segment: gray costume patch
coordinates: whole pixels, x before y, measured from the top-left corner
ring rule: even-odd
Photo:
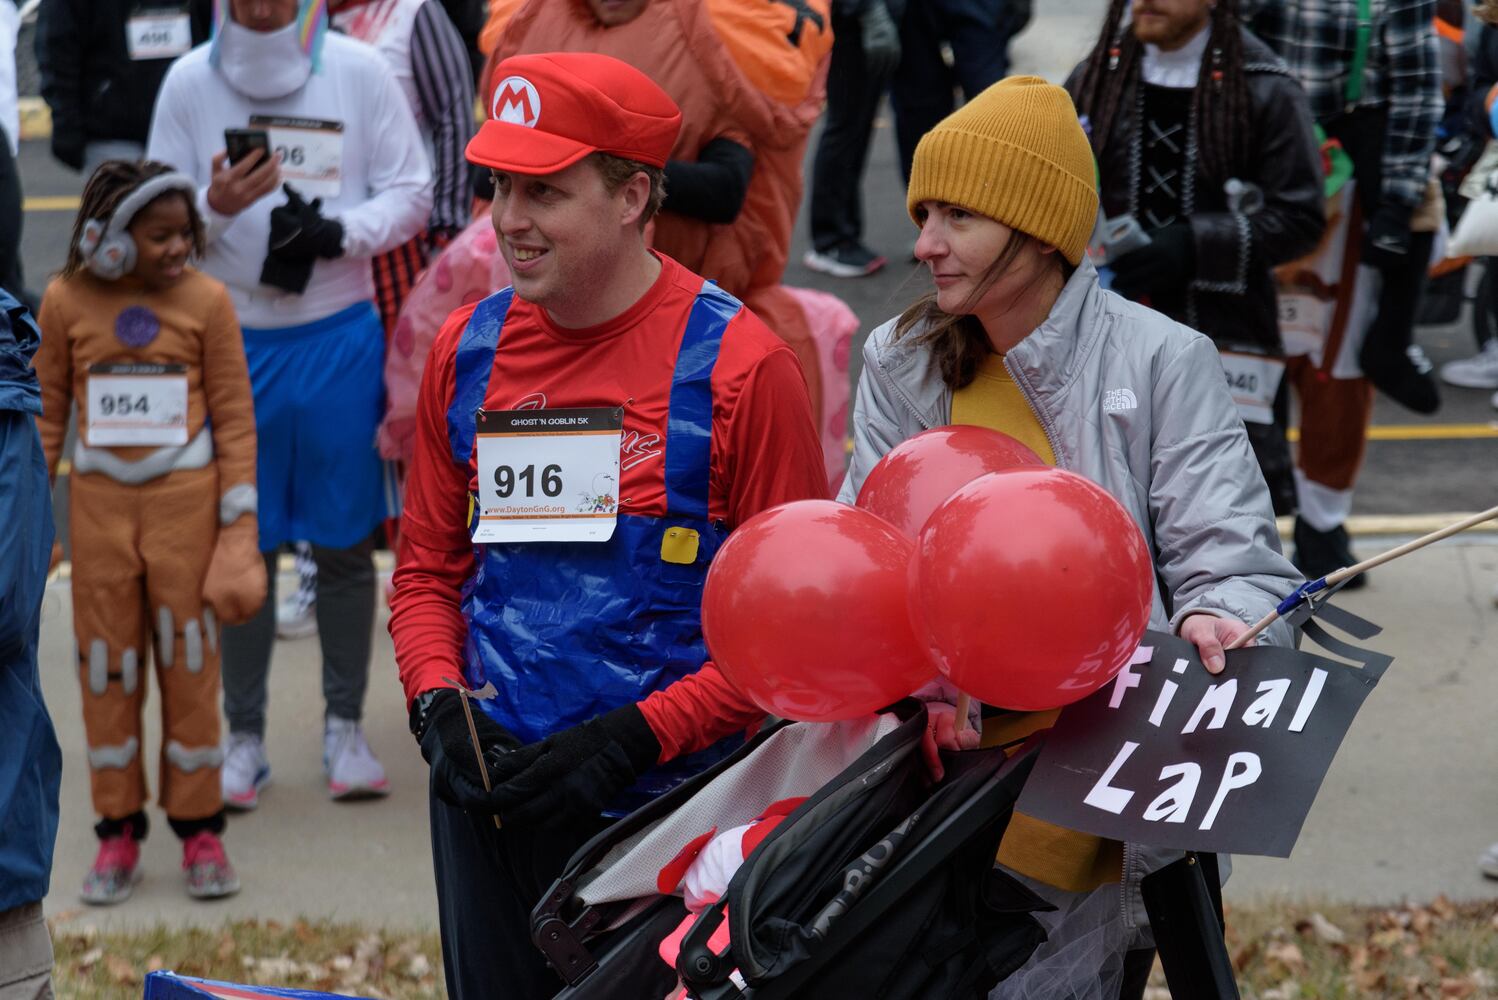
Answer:
[[[108,679],[108,646],[104,639],[95,639],[90,643],[88,667],[88,680],[90,691],[95,695],[103,695],[107,689]]]
[[[204,666],[202,637],[199,622],[195,619],[190,619],[184,623],[183,630],[186,666],[189,672],[194,673],[200,672]]]
[[[223,749],[216,745],[190,748],[175,740],[168,740],[165,749],[165,754],[171,764],[185,774],[204,768],[213,768],[221,766],[223,761]]]
[[[132,735],[122,744],[114,746],[108,745],[88,748],[88,758],[90,766],[93,770],[111,769],[126,769],[136,757],[139,747],[139,740]]]
[[[138,682],[138,654],[134,648],[127,648],[122,655],[121,664],[121,676],[123,692],[127,695],[131,695],[135,692]]]

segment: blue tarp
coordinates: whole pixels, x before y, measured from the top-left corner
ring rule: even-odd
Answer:
[[[254,1000],[258,998],[298,998],[302,1000],[328,1000],[368,1000],[360,997],[306,990],[236,984],[184,976],[169,972],[151,972],[145,979],[144,1000],[204,1000],[209,997],[218,1000]]]

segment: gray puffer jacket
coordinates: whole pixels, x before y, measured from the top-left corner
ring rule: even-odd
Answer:
[[[1173,631],[1189,613],[1208,612],[1253,624],[1303,581],[1282,553],[1267,490],[1228,390],[1215,346],[1206,336],[1100,287],[1094,266],[1084,260],[1066,284],[1046,321],[1006,355],[1005,364],[1044,427],[1059,466],[1104,486],[1135,518],[1154,554],[1156,576],[1150,629]],[[869,470],[894,446],[921,431],[950,423],[952,393],[912,334],[895,341],[893,320],[877,328],[866,342],[854,413],[854,454],[838,500],[852,504]],[[1132,932],[1147,926],[1138,880],[1180,854],[1129,844],[1125,848],[1122,910]],[[1258,641],[1279,646],[1293,644],[1291,628],[1278,621]]]

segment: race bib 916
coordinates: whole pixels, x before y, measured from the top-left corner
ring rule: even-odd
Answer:
[[[478,520],[472,536],[473,542],[603,542],[611,538],[617,523],[623,407],[593,408],[529,409],[477,413]]]

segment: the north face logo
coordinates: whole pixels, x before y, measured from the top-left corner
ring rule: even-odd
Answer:
[[[491,115],[495,120],[531,128],[537,124],[541,109],[540,97],[535,87],[525,78],[518,76],[510,76],[501,81],[495,91],[491,107]]]
[[[1104,391],[1103,408],[1105,412],[1115,412],[1136,409],[1138,405],[1135,395],[1130,388],[1117,388]]]

